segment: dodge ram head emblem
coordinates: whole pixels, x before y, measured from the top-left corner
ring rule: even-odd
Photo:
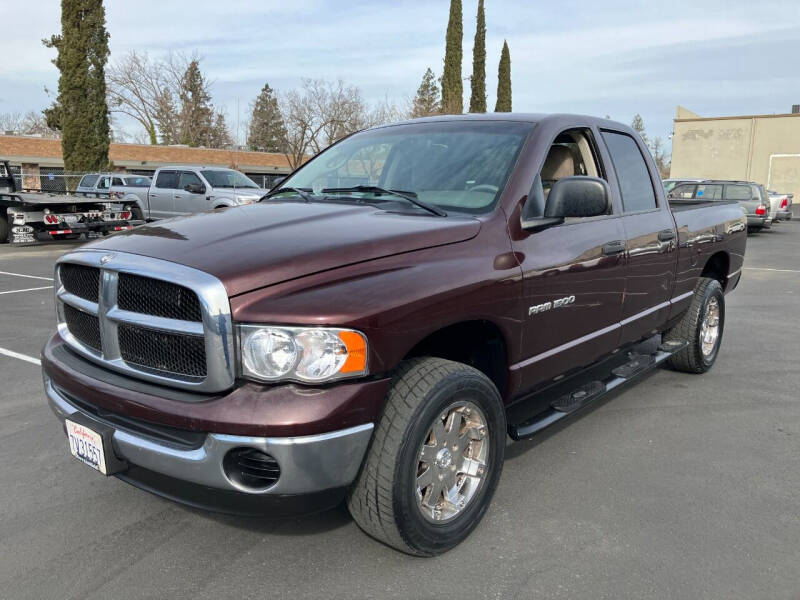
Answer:
[[[108,254],[103,256],[102,256],[100,260],[100,263],[104,265],[106,264],[112,260],[114,256],[112,254]]]

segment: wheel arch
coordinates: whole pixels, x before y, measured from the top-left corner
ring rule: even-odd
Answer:
[[[723,290],[727,290],[729,269],[730,265],[730,259],[729,254],[725,251],[718,251],[708,258],[704,266],[700,276],[717,280],[723,288]]]
[[[508,343],[501,329],[493,322],[483,319],[460,321],[440,328],[428,334],[411,348],[402,359],[406,359],[423,356],[432,356],[470,365],[484,373],[495,385],[502,396],[505,397],[508,381]]]

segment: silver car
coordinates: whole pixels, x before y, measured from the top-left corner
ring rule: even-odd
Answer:
[[[772,219],[769,213],[769,201],[766,191],[762,185],[754,182],[718,180],[705,180],[697,183],[685,183],[675,186],[669,193],[670,198],[705,200],[711,201],[720,200],[734,200],[738,202],[747,216],[748,232],[757,232],[772,226]]]
[[[792,216],[791,205],[792,207],[793,194],[784,194],[769,190],[770,216],[774,221],[791,220]]]

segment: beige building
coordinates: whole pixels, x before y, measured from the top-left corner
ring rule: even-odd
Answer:
[[[732,117],[702,117],[680,106],[675,115],[672,147],[671,178],[708,178],[749,180],[763,184],[767,189],[785,193],[794,193],[796,210],[800,205],[800,113],[797,106],[788,114],[738,116]]]

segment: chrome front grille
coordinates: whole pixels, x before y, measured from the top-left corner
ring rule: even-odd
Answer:
[[[206,392],[221,391],[233,386],[235,370],[232,325],[227,294],[221,282],[209,274],[167,261],[119,252],[105,253],[89,249],[73,252],[61,258],[56,268],[56,301],[59,332],[70,346],[85,357],[125,374],[168,385]]]

